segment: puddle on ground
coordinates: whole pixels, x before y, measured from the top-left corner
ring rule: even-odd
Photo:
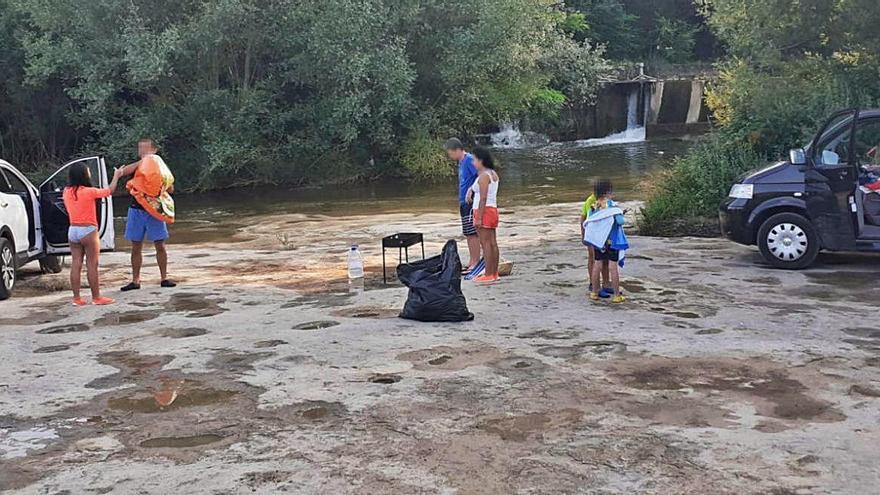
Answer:
[[[602,354],[626,352],[627,346],[617,341],[588,341],[569,346],[544,346],[538,349],[538,353],[544,356],[566,359],[582,356],[586,354],[602,355]]]
[[[575,338],[580,335],[580,332],[575,330],[541,330],[537,331],[529,332],[518,335],[517,338],[524,339],[536,339],[559,340],[567,340]]]
[[[33,351],[34,353],[38,354],[49,353],[53,353],[68,350],[73,347],[79,344],[67,344],[41,347]]]
[[[724,359],[706,360],[691,358],[639,358],[609,362],[610,369],[628,386],[639,389],[658,391],[675,391],[689,389],[725,394],[740,400],[745,399],[752,401],[759,415],[785,420],[806,420],[832,423],[846,418],[828,402],[808,395],[809,390],[802,382],[791,377],[789,369],[769,361]]]
[[[875,339],[880,340],[880,329],[876,328],[860,327],[855,328],[848,328],[842,329],[843,332],[853,336],[871,339]]]
[[[115,410],[150,414],[173,411],[183,408],[210,406],[226,402],[238,394],[238,391],[217,389],[205,386],[198,382],[187,380],[181,380],[177,383],[171,381],[152,390],[142,390],[131,392],[126,396],[108,399],[108,407]]]
[[[62,320],[67,316],[57,311],[31,311],[26,316],[15,318],[0,318],[0,326],[9,325],[20,325],[24,326],[35,325],[40,325],[52,323]]]
[[[125,325],[139,323],[152,320],[157,318],[161,315],[161,311],[157,310],[148,311],[146,310],[140,310],[136,311],[131,311],[115,313],[109,313],[95,320],[94,324],[99,327]]]
[[[400,309],[374,306],[363,306],[334,311],[333,316],[353,318],[363,318],[386,319],[397,318],[400,313]]]
[[[35,333],[42,334],[49,334],[49,335],[70,333],[87,331],[91,328],[86,324],[71,324],[67,325],[54,326],[39,330]]]
[[[187,313],[186,317],[191,318],[203,318],[215,316],[228,310],[220,306],[220,303],[225,302],[225,299],[219,298],[213,298],[209,299],[206,294],[194,293],[178,293],[172,295],[164,306],[165,310],[171,312],[183,312]]]
[[[200,435],[175,437],[161,437],[153,438],[140,442],[139,446],[145,448],[172,448],[176,449],[197,447],[211,444],[219,442],[227,437],[214,434],[204,434]]]
[[[568,427],[581,420],[583,412],[573,409],[564,409],[566,410],[543,413],[536,413],[526,414],[509,417],[493,418],[485,420],[480,426],[482,430],[497,435],[503,440],[507,441],[522,442],[532,437],[543,439],[543,434],[549,431]]]
[[[270,352],[247,353],[224,350],[216,353],[207,363],[208,367],[221,371],[238,375],[247,372],[253,371],[253,364],[276,354]]]
[[[621,287],[624,292],[633,293],[641,293],[646,291],[646,289],[642,282],[638,281],[630,280],[624,280],[619,283]]]
[[[396,359],[412,363],[414,369],[424,371],[434,371],[438,370],[449,371],[459,371],[470,367],[484,365],[497,360],[503,356],[502,352],[496,348],[478,344],[464,347],[437,346],[433,348],[411,351],[398,355]]]
[[[369,382],[379,384],[392,384],[400,382],[402,379],[402,377],[396,374],[373,374],[368,379]]]
[[[260,341],[254,343],[254,348],[271,348],[287,344],[287,342],[283,340],[266,340]]]
[[[832,286],[836,288],[855,289],[873,289],[877,287],[876,281],[878,277],[878,273],[874,271],[838,271],[830,272],[808,271],[804,273],[812,283]]]
[[[850,395],[854,394],[858,394],[863,396],[876,398],[880,398],[880,390],[871,386],[862,384],[855,384],[850,387],[849,392]]]
[[[178,339],[200,336],[204,335],[208,333],[207,329],[197,328],[165,328],[154,332],[159,336]]]
[[[526,372],[538,371],[544,369],[546,365],[542,361],[532,358],[516,356],[510,356],[494,361],[491,365],[496,369],[509,372],[511,371]]]
[[[451,360],[452,360],[452,356],[447,355],[443,354],[445,355],[441,355],[436,358],[428,360],[428,364],[429,364],[433,366],[437,366],[445,364]]]
[[[340,325],[340,323],[336,321],[328,320],[322,321],[315,321],[303,323],[295,326],[292,328],[295,330],[311,331],[325,329],[333,327]]]
[[[582,287],[583,285],[582,283],[580,284],[572,282],[553,281],[551,282],[546,282],[546,285],[553,287],[560,288],[573,288]]]
[[[723,330],[715,328],[710,328],[708,329],[702,329],[695,332],[696,335],[706,335],[719,334],[723,332]]]

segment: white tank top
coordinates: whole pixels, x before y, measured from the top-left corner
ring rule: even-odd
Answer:
[[[497,195],[499,187],[500,179],[495,180],[498,175],[490,171],[486,171],[484,174],[488,175],[490,179],[488,187],[486,205],[488,207],[493,207],[497,208]],[[479,180],[479,175],[477,179],[471,187],[474,193],[473,198],[473,208],[479,208],[481,199]]]

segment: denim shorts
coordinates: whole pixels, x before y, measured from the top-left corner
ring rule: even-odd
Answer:
[[[146,239],[152,242],[164,241],[169,238],[169,234],[166,223],[154,217],[145,210],[136,208],[129,208],[125,232],[125,239],[131,242],[142,242]]]
[[[86,237],[97,230],[97,227],[93,226],[69,226],[68,233],[68,237],[69,243],[73,243],[78,244]]]

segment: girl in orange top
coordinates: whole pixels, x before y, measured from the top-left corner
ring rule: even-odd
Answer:
[[[73,305],[83,306],[88,303],[80,297],[82,264],[85,257],[87,265],[87,275],[92,295],[92,303],[98,305],[112,304],[114,300],[106,297],[102,297],[100,293],[98,269],[98,262],[100,250],[100,242],[96,210],[96,200],[112,196],[122,172],[115,168],[113,178],[108,188],[102,189],[92,187],[90,170],[85,163],[80,162],[69,166],[69,183],[63,192],[63,201],[69,217],[70,225],[68,235],[72,259],[71,263],[70,280],[73,296]]]

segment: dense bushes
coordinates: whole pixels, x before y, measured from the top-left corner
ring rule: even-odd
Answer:
[[[863,16],[876,19],[880,16],[880,4],[860,0],[832,2],[820,0],[706,0],[708,23],[726,44],[732,55],[730,59],[719,63],[719,80],[708,90],[707,101],[718,123],[718,129],[688,155],[676,161],[670,170],[658,178],[644,210],[643,231],[651,233],[681,232],[681,227],[699,223],[700,217],[715,217],[717,208],[737,176],[784,155],[787,149],[806,144],[824,120],[834,111],[853,106],[869,107],[880,104],[880,88],[875,81],[880,68],[877,50],[880,46],[880,35],[873,23],[854,20]]]
[[[473,133],[483,126],[533,112],[550,115],[567,101],[592,98],[603,61],[600,53],[565,30],[571,23],[565,10],[556,0],[216,0],[0,0],[0,64],[6,80],[0,81],[0,154],[26,168],[79,153],[102,152],[115,164],[133,160],[134,143],[141,136],[153,136],[165,150],[184,188],[215,188],[241,184],[356,179],[396,170],[399,158],[415,176],[431,177],[449,170],[426,146],[442,136]]]

